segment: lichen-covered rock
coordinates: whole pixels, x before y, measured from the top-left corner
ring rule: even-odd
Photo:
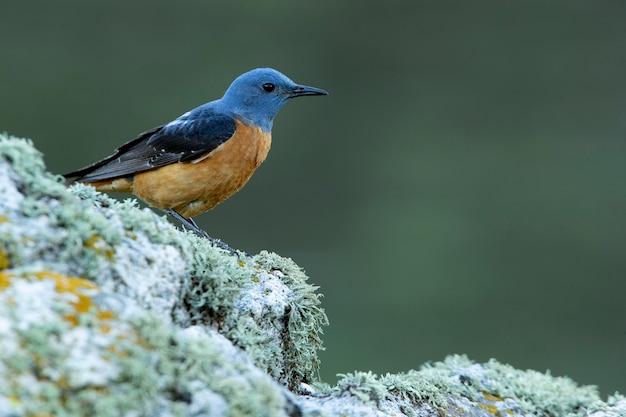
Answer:
[[[137,409],[138,415],[161,415],[154,410],[181,409],[200,409],[192,394],[197,391],[221,400],[229,415],[246,408],[249,412],[239,415],[270,415],[290,408],[288,390],[316,380],[321,327],[328,323],[313,285],[308,284],[306,274],[290,260],[265,252],[253,257],[233,255],[190,233],[182,232],[149,209],[139,209],[134,199],[119,202],[80,184],[67,189],[61,178],[45,171],[41,156],[28,141],[0,135],[0,269],[3,274],[2,307],[8,309],[0,327],[0,342],[13,340],[22,350],[1,349],[0,380],[9,379],[15,383],[0,387],[0,405],[15,405],[17,415],[40,400],[42,404],[70,404],[68,395],[86,403],[107,399],[112,392],[139,396],[142,402],[130,401],[128,411]],[[233,345],[228,356],[212,347],[218,336]],[[21,374],[9,366],[18,352],[27,356]],[[251,390],[263,397],[265,407],[258,408]],[[149,328],[156,329],[161,337],[153,346]],[[40,413],[56,415],[55,408],[43,409]],[[246,352],[234,359],[235,346]],[[187,328],[197,329],[191,339],[185,333]],[[30,309],[34,320],[21,313]],[[164,369],[171,369],[172,375],[160,375]],[[95,359],[81,364],[80,357]],[[50,398],[41,392],[58,392]],[[173,345],[181,350],[172,357]],[[244,373],[234,376],[233,369]],[[204,350],[202,355],[189,355]]]
[[[154,416],[193,415],[211,416],[240,415],[288,416],[292,407],[289,393],[264,372],[255,366],[249,358],[213,330],[196,326],[183,329],[172,327],[156,316],[136,307],[131,300],[120,298],[115,303],[102,302],[103,291],[90,281],[46,271],[0,273],[0,378],[3,383],[0,389],[0,416],[41,415],[111,416],[132,415],[150,415]]]
[[[305,416],[434,416],[570,416],[609,417],[626,416],[626,399],[618,394],[603,402],[594,387],[578,386],[571,380],[531,371],[519,371],[494,360],[479,365],[462,356],[450,356],[444,361],[400,374],[377,375],[367,372],[344,374],[334,388],[316,380],[321,328],[328,323],[315,289],[295,262],[265,251],[252,257],[221,250],[190,233],[182,232],[147,208],[141,210],[133,199],[118,202],[83,185],[66,188],[61,179],[46,172],[40,155],[28,141],[0,135],[0,376],[0,416]]]
[[[337,386],[323,390],[309,397],[301,397],[299,403],[305,414],[322,407],[328,415],[341,415],[342,410],[352,410],[348,415],[427,417],[460,416],[490,417],[497,416],[581,416],[605,417],[626,416],[626,399],[617,393],[604,403],[599,396],[596,388],[591,386],[579,386],[569,378],[557,377],[531,370],[521,371],[493,360],[483,364],[476,364],[463,355],[453,355],[438,363],[424,365],[421,369],[398,374],[377,375],[367,372],[359,372],[343,375]]]

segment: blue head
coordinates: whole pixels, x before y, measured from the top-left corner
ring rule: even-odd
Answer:
[[[234,80],[223,96],[216,104],[221,110],[243,118],[247,122],[259,126],[265,131],[271,130],[273,120],[280,109],[291,98],[310,95],[328,95],[326,91],[317,88],[297,84],[281,73],[271,68],[260,68],[244,73]]]

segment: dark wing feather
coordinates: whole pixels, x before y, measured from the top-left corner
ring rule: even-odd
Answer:
[[[155,128],[142,134],[118,148],[113,155],[79,170],[63,175],[67,178],[73,178],[77,181],[84,182],[93,182],[128,176],[174,163],[191,161],[209,153],[231,137],[235,133],[236,125],[233,117],[222,115],[212,115],[197,119],[182,120]]]
[[[113,154],[105,158],[80,169],[69,173],[63,174],[64,177],[69,178],[82,178],[98,169],[106,166],[110,164],[114,164],[116,159],[117,159],[124,155],[132,149],[144,142],[154,134],[161,130],[163,125],[142,133],[136,138],[128,142],[117,148]]]

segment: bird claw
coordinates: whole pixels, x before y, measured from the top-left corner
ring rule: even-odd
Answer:
[[[180,222],[185,227],[191,231],[197,236],[208,240],[212,246],[217,247],[226,251],[233,255],[238,256],[242,253],[246,256],[250,258],[250,255],[244,252],[240,252],[232,248],[228,245],[220,240],[209,236],[207,232],[198,227],[194,220],[191,218],[185,218],[175,211],[167,208],[166,213],[174,218]]]
[[[201,238],[207,239],[211,244],[213,246],[220,248],[229,252],[234,255],[239,255],[239,252],[220,240],[212,237],[207,234],[204,230],[197,228],[198,229],[190,228],[191,231],[197,236]]]

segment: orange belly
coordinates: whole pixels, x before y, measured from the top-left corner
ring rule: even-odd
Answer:
[[[191,162],[173,164],[136,174],[133,180],[121,179],[93,184],[98,190],[130,192],[136,195],[154,207],[174,210],[186,218],[190,218],[209,210],[229,197],[243,187],[267,156],[271,143],[271,134],[258,128],[245,125],[237,120],[237,128],[233,136],[207,155]]]

